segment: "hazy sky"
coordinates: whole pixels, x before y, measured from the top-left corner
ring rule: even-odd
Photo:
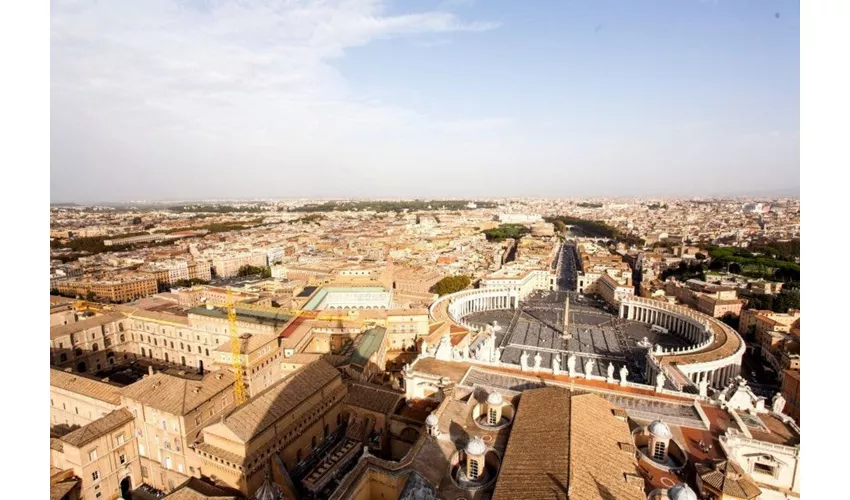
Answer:
[[[799,187],[799,4],[793,1],[685,0],[649,1],[326,0],[318,2],[258,0],[53,0],[51,19],[51,200],[68,202],[185,199],[220,197],[512,196],[654,196],[765,193]]]

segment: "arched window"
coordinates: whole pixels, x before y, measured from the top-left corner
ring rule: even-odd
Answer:
[[[124,331],[124,327],[123,323],[119,323],[118,325],[119,329],[119,332],[123,332]]]
[[[174,346],[174,342],[172,341],[170,341],[170,346],[173,350]]]
[[[67,355],[65,353],[61,353],[60,356],[60,362],[65,362],[67,359]]]
[[[125,342],[125,335],[123,334],[121,335],[120,336],[120,342]]]
[[[78,357],[83,355],[83,350],[80,348],[76,348],[75,351],[75,356],[77,356]]]
[[[184,365],[186,364],[186,360],[185,356],[181,356],[181,364]]]
[[[92,345],[92,351],[95,352],[99,350],[98,344],[96,343]]]
[[[169,357],[168,353],[165,353],[164,356],[165,361],[168,362],[169,362]]]
[[[149,347],[148,352],[148,357],[151,357],[152,359],[153,355],[152,350]]]
[[[205,355],[208,356],[209,356],[209,349],[205,349]]]

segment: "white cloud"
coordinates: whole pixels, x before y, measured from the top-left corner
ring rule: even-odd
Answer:
[[[273,147],[277,159],[296,158],[332,161],[328,153],[316,148],[353,143],[361,134],[395,130],[405,126],[442,127],[443,120],[353,94],[342,75],[332,66],[335,59],[345,56],[346,50],[385,38],[484,31],[498,27],[495,23],[461,20],[451,13],[434,11],[400,15],[388,15],[381,0],[286,1],[112,0],[107,2],[54,0],[51,15],[51,95],[54,174],[72,179],[72,170],[102,168],[94,163],[114,161],[117,153],[106,159],[95,143],[106,140],[117,141],[129,153],[143,154],[150,146],[179,148],[182,155],[200,148],[219,148],[224,141],[232,144],[221,153],[238,155],[239,147]],[[67,147],[71,141],[92,141],[88,158],[72,155],[85,146]],[[195,157],[199,165],[216,156],[207,151]]]

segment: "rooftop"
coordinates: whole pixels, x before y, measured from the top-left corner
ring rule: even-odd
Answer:
[[[85,377],[83,375],[71,373],[55,369],[50,369],[50,386],[89,397],[112,404],[116,406],[120,404],[120,386]]]
[[[67,434],[60,439],[61,442],[78,448],[84,446],[89,443],[125,424],[134,420],[132,413],[125,408],[121,408],[110,413],[105,416]]]
[[[299,405],[305,400],[334,380],[340,378],[340,374],[333,366],[322,360],[318,360],[297,370],[250,399],[245,403],[235,409],[223,420],[222,424],[244,442],[247,442],[272,425]]]
[[[155,409],[175,415],[186,415],[216,395],[231,388],[234,382],[233,373],[222,371],[207,373],[200,381],[162,373],[158,373],[146,377],[122,389],[121,396],[143,403]]]

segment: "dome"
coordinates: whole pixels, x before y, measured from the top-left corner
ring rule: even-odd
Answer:
[[[497,406],[503,404],[503,396],[499,393],[494,391],[489,394],[487,398],[487,404]]]
[[[660,420],[656,420],[649,425],[648,430],[651,434],[658,438],[664,439],[668,439],[672,437],[672,434],[668,426]]]
[[[432,427],[437,425],[438,423],[438,418],[434,413],[430,413],[426,418],[425,422],[427,426],[431,426]]]
[[[481,437],[477,436],[470,440],[466,447],[466,453],[469,455],[482,455],[486,453],[487,446],[484,442]]]
[[[670,500],[699,500],[696,494],[688,485],[683,483],[679,483],[668,490],[667,494],[669,499]]]
[[[267,469],[265,480],[260,487],[255,493],[253,499],[256,500],[284,500],[285,498],[282,488],[271,480],[269,470]]]

